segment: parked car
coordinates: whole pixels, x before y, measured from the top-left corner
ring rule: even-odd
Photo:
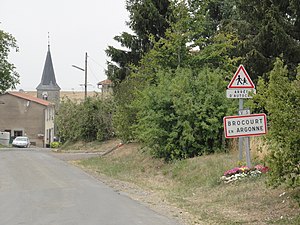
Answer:
[[[14,147],[21,147],[28,148],[30,145],[30,141],[28,137],[23,136],[19,136],[17,137],[13,140],[12,145]]]

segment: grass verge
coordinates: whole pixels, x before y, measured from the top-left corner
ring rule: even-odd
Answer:
[[[59,150],[65,152],[104,152],[114,147],[120,143],[120,141],[116,139],[112,140],[100,142],[98,141],[88,142],[76,142],[75,144],[72,142],[68,142],[64,143],[60,148],[59,146]]]
[[[266,187],[265,182],[266,177],[262,176],[258,178],[250,178],[230,184],[225,184],[220,182],[220,178],[223,172],[236,166],[237,162],[236,158],[238,154],[218,154],[177,161],[170,163],[165,163],[161,160],[152,158],[145,152],[143,152],[137,144],[129,144],[121,147],[112,153],[104,157],[92,158],[78,162],[79,165],[87,170],[119,180],[133,183],[147,192],[156,193],[160,199],[160,203],[156,203],[153,199],[151,204],[163,204],[167,203],[181,210],[173,212],[173,216],[179,217],[187,224],[285,224],[300,224],[300,215],[299,205],[290,197],[295,193],[287,191],[281,188],[273,189]],[[299,193],[299,189],[294,191]],[[144,201],[149,201],[145,197]]]

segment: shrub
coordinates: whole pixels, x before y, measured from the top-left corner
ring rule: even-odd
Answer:
[[[140,96],[135,102],[135,106],[138,110],[137,115],[137,123],[135,133],[139,140],[152,149],[153,155],[168,160],[192,157],[199,155],[212,153],[224,147],[223,143],[223,118],[227,113],[231,105],[230,101],[225,97],[226,84],[223,78],[223,72],[220,70],[213,71],[208,69],[203,69],[199,74],[195,74],[189,69],[178,69],[174,72],[159,72],[157,85],[150,85],[140,92]]]
[[[56,124],[58,128],[58,134],[63,142],[70,141],[92,141],[96,140],[101,141],[106,140],[113,136],[112,118],[112,114],[114,111],[114,104],[111,99],[107,99],[103,100],[99,97],[89,97],[83,102],[79,103],[73,102],[69,99],[65,99],[60,105],[56,119]]]
[[[59,148],[61,145],[61,143],[59,142],[51,142],[50,145],[51,148]]]
[[[269,183],[274,186],[285,184],[291,187],[299,187],[300,185],[300,137],[300,86],[300,74],[298,75],[296,80],[291,80],[287,77],[289,72],[287,68],[280,59],[277,59],[273,69],[270,73],[269,79],[269,83],[266,83],[261,79],[258,86],[258,92],[261,93],[257,98],[259,104],[267,110],[269,117],[268,116],[269,130],[268,139],[270,143],[271,152],[268,159],[269,164],[271,168]]]

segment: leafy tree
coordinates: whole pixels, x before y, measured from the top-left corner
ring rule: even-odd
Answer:
[[[191,41],[194,46],[198,46],[200,51],[194,59],[196,65],[208,62],[216,66],[224,66],[223,61],[219,65],[217,56],[221,55],[223,60],[225,54],[236,66],[241,63],[245,65],[254,79],[265,74],[271,70],[275,61],[276,57],[281,56],[289,67],[289,77],[295,80],[296,68],[300,60],[300,6],[299,1],[293,0],[279,0],[275,1],[269,0],[214,0],[200,1],[188,0],[186,4],[189,11],[190,19],[188,23],[190,28],[189,31],[194,31]],[[217,54],[214,48],[222,50],[221,54]],[[229,43],[232,47],[229,48],[225,43]],[[204,58],[201,53],[205,54]]]
[[[96,140],[101,141],[109,139],[113,136],[112,119],[112,114],[114,110],[114,106],[113,102],[109,99],[105,100],[100,99],[98,96],[94,98],[87,98],[87,100],[83,102],[79,103],[74,102],[68,99],[66,99],[61,103],[56,120],[59,135],[63,142],[70,141],[92,141]]]
[[[133,139],[138,132],[134,132],[136,114],[139,113],[140,108],[131,103],[134,99],[140,99],[139,92],[146,87],[155,90],[157,82],[157,73],[165,74],[161,71],[168,71],[171,69],[175,70],[179,67],[192,67],[195,75],[203,67],[217,68],[218,66],[223,65],[223,68],[228,70],[234,64],[233,60],[228,57],[226,50],[234,49],[235,41],[230,35],[225,36],[221,34],[210,41],[211,43],[206,42],[206,49],[204,44],[207,34],[205,22],[206,18],[202,12],[195,12],[191,13],[189,8],[182,2],[178,2],[171,6],[176,22],[170,23],[170,27],[166,30],[164,37],[156,40],[154,35],[150,35],[150,40],[152,44],[153,48],[144,55],[139,66],[131,67],[135,72],[130,74],[115,90],[115,94],[117,105],[117,109],[114,118],[114,122],[117,135],[125,140]],[[191,52],[190,49],[201,42],[203,48],[201,51]],[[189,47],[189,42],[197,43]],[[202,18],[197,21],[194,15],[197,14],[197,18]],[[202,29],[201,34],[197,33]],[[174,75],[175,73],[170,73]]]
[[[300,67],[298,67],[298,75],[296,80],[290,81],[288,77],[288,67],[284,65],[282,60],[277,59],[273,69],[270,73],[269,83],[267,83],[261,78],[258,85],[258,93],[262,93],[254,98],[268,111],[269,117],[269,138],[271,146],[271,153],[269,158],[269,162],[271,167],[270,176],[270,184],[277,186],[281,184],[286,184],[292,187],[299,187],[300,183],[300,150],[300,113]]]
[[[110,99],[105,100],[105,101],[99,98],[87,98],[87,100],[82,103],[79,108],[80,112],[81,118],[79,122],[81,134],[81,139],[87,141],[91,141],[96,140],[101,141],[109,139],[113,135],[112,124],[111,119],[113,110],[112,103]]]
[[[198,70],[204,67],[219,68],[229,71],[233,70],[240,59],[231,56],[240,42],[235,34],[218,31],[218,27],[221,22],[217,23],[215,17],[220,17],[219,19],[225,17],[215,15],[207,16],[215,6],[211,2],[205,1],[188,1],[188,3],[180,1],[173,5],[174,22],[170,23],[170,27],[166,30],[165,37],[159,39],[159,42],[152,39],[153,43],[153,47],[149,52],[145,54],[141,61],[141,65],[138,69],[140,75],[152,82],[154,82],[157,71],[164,69],[175,69],[178,67],[193,68],[193,70]],[[227,14],[223,11],[217,14]],[[228,6],[226,6],[226,13],[228,10]]]
[[[18,50],[18,47],[17,47],[15,38],[12,35],[0,30],[0,93],[6,92],[5,91],[10,88],[15,88],[15,85],[19,83],[19,76],[17,72],[15,70],[15,66],[12,64],[8,62],[8,56],[11,48]]]
[[[190,57],[189,50],[186,45],[189,41],[189,35],[188,28],[189,18],[188,11],[184,3],[179,3],[179,4],[171,6],[177,22],[170,23],[170,27],[165,31],[165,35],[158,40],[155,39],[154,35],[150,35],[150,40],[152,44],[153,48],[146,53],[141,60],[140,65],[138,69],[138,77],[142,77],[147,80],[151,81],[155,78],[157,71],[165,69],[175,69],[182,66],[185,67],[188,63]]]
[[[170,0],[126,0],[126,7],[130,14],[129,16],[130,20],[127,24],[133,30],[134,34],[130,34],[124,31],[120,36],[115,36],[114,39],[119,42],[124,49],[118,49],[110,45],[106,50],[107,55],[111,58],[106,71],[107,76],[116,84],[124,80],[130,72],[130,67],[133,65],[137,66],[143,55],[152,48],[149,36],[153,35],[156,41],[163,37],[166,29],[169,27],[169,19],[171,15],[170,8]]]
[[[79,130],[79,126],[78,122],[80,117],[78,114],[78,105],[73,101],[67,98],[65,98],[60,104],[57,114],[55,117],[55,124],[57,125],[58,133],[59,136],[62,142],[71,141],[73,141],[77,140],[80,136]]]
[[[223,72],[219,70],[213,71],[204,68],[196,77],[190,69],[177,69],[176,72],[158,72],[158,82],[156,86],[150,85],[140,92],[140,97],[135,101],[135,105],[138,109],[136,131],[136,135],[146,146],[150,147],[154,156],[163,158],[167,160],[190,157],[205,154],[212,153],[221,149],[223,141],[223,126],[222,119],[226,114],[231,105],[224,95],[226,84]]]
[[[238,18],[224,22],[223,28],[238,35],[241,44],[237,46],[237,50],[236,54],[244,58],[243,62],[247,67],[248,71],[256,78],[263,75],[272,70],[276,57],[281,56],[288,66],[290,76],[295,79],[297,65],[300,61],[300,5],[298,0],[279,0],[275,1],[269,0],[242,0],[240,1],[236,1],[236,10],[238,14]]]
[[[116,94],[115,95],[119,97],[115,99],[116,105],[116,109],[113,115],[113,126],[115,129],[116,134],[123,142],[127,142],[135,139],[133,131],[134,130],[132,126],[135,124],[136,120],[136,109],[133,107],[132,102],[134,100],[137,86],[138,86],[136,81],[137,80],[133,79],[126,78],[123,82],[119,84],[117,89],[115,89]]]
[[[131,71],[130,70],[131,65],[137,65],[142,55],[139,39],[135,36],[126,32],[122,32],[121,36],[115,36],[114,39],[119,42],[124,49],[118,49],[112,46],[108,46],[106,50],[106,54],[111,58],[111,61],[107,62],[107,67],[106,74],[110,80],[112,80],[115,85],[115,87],[129,75]]]
[[[133,30],[141,42],[142,52],[148,52],[152,47],[149,38],[150,35],[153,35],[155,40],[156,41],[165,36],[165,32],[168,27],[171,20],[172,11],[170,10],[171,0],[127,0],[127,9],[130,13],[129,18],[130,19],[128,23],[129,27]]]
[[[175,103],[196,100],[202,103],[200,96],[208,100],[217,93],[221,93],[221,90],[214,86],[214,82],[207,82],[198,78],[203,76],[204,67],[208,71],[228,71],[233,71],[239,63],[244,62],[252,78],[265,74],[271,70],[275,58],[280,55],[287,63],[290,78],[294,79],[294,69],[299,62],[299,5],[295,0],[283,1],[272,1],[268,0],[258,1],[241,0],[241,1],[219,0],[199,1],[190,0],[186,1],[173,1],[171,5],[172,19],[163,36],[159,38],[154,34],[147,33],[147,44],[141,45],[140,36],[136,35],[134,41],[130,38],[121,40],[125,43],[129,43],[140,49],[146,46],[151,46],[147,51],[128,51],[125,56],[121,54],[116,55],[128,59],[129,53],[139,53],[138,57],[134,58],[135,62],[126,62],[122,68],[126,68],[127,73],[120,80],[126,78],[127,90],[117,91],[120,105],[118,117],[120,127],[126,124],[130,126],[123,129],[123,133],[134,134],[143,142],[154,150],[156,156],[163,157],[167,159],[187,157],[214,151],[211,143],[216,146],[217,140],[216,136],[209,141],[206,135],[210,132],[205,132],[206,142],[202,139],[193,146],[193,138],[203,131],[205,122],[195,125],[195,112],[185,105],[181,105],[189,116],[185,117],[180,114],[180,110],[175,107]],[[191,90],[198,90],[193,83],[184,83],[189,78],[204,90],[219,90],[215,92],[204,91],[192,98],[190,96]],[[259,108],[268,111],[266,96],[260,96]],[[181,98],[175,98],[176,84],[188,93],[180,92]],[[221,79],[216,72],[208,72],[210,81],[215,74],[215,79]],[[201,104],[197,110],[210,113],[204,110],[210,107]],[[119,66],[115,66],[113,72],[118,77]],[[182,77],[178,76],[179,70],[184,71]],[[146,30],[148,24],[142,22]],[[139,23],[131,25],[140,27]],[[135,98],[134,105],[130,102]],[[177,68],[191,68],[186,70]],[[211,101],[212,106],[217,103]],[[225,85],[222,91],[224,95]],[[201,119],[205,121],[205,115]],[[225,75],[221,77],[224,81]],[[268,86],[268,82],[263,85]],[[221,126],[223,124],[215,122]]]
[[[113,38],[121,44],[122,49],[118,49],[110,45],[106,50],[107,55],[111,58],[111,61],[107,63],[108,65],[106,72],[108,78],[112,80],[114,84],[114,94],[116,102],[116,110],[113,117],[113,123],[116,130],[116,134],[124,141],[128,141],[134,139],[133,131],[131,126],[135,121],[135,116],[136,112],[131,103],[134,97],[135,88],[138,88],[136,80],[129,78],[129,75],[136,71],[139,68],[141,57],[153,47],[150,37],[157,41],[165,35],[165,30],[169,27],[169,23],[171,15],[170,7],[171,1],[167,0],[128,0],[126,3],[126,7],[129,12],[129,20],[126,24],[133,30],[134,34],[130,34],[124,31],[120,36],[116,36]]]

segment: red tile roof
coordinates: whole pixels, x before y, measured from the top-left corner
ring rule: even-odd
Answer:
[[[42,105],[47,106],[51,105],[52,103],[48,101],[35,97],[32,96],[22,92],[8,92],[6,93],[23,99],[30,101],[35,102]]]
[[[101,81],[97,84],[100,85],[108,85],[112,84],[112,81],[108,79]]]

